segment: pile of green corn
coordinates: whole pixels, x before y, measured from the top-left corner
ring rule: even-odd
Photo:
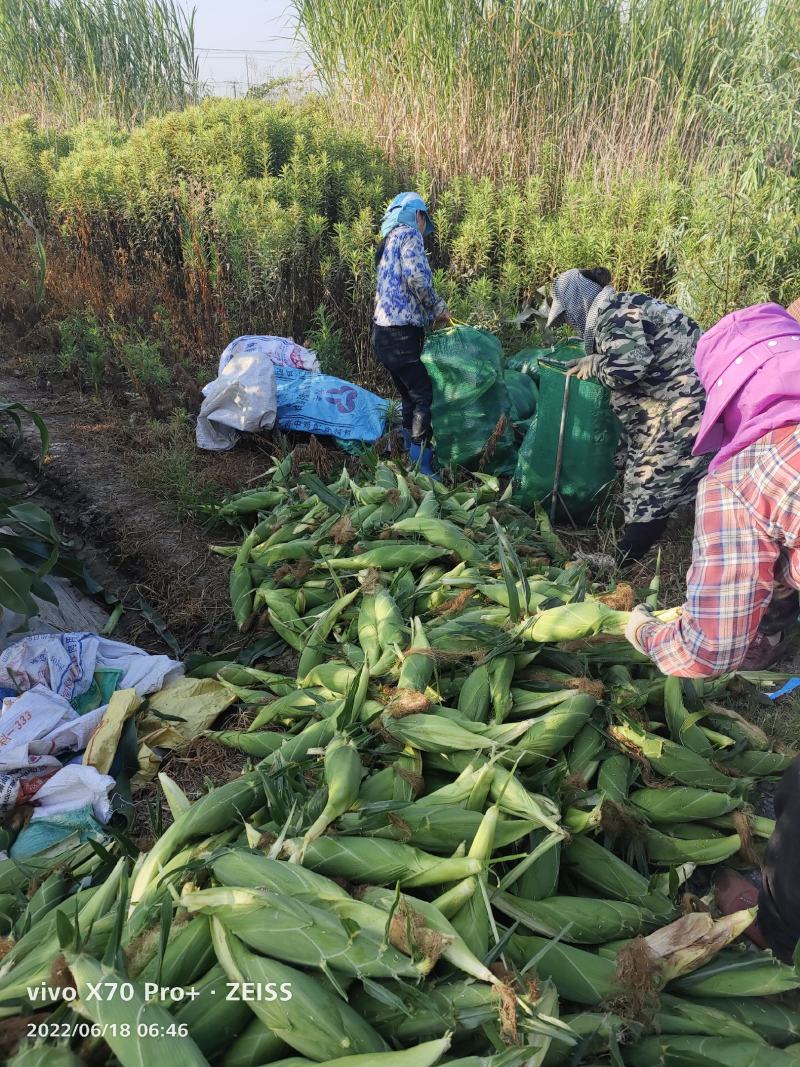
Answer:
[[[697,684],[663,677],[622,639],[631,590],[594,587],[539,512],[532,518],[511,505],[490,476],[453,489],[385,463],[357,483],[346,471],[330,486],[308,471],[293,477],[291,456],[276,468],[268,485],[227,501],[218,517],[242,529],[242,544],[230,549],[232,610],[243,632],[275,631],[291,650],[278,673],[219,659],[198,669],[221,680],[253,715],[248,730],[212,732],[216,741],[251,757],[248,770],[191,805],[168,778],[163,782],[174,820],[149,851],[135,858],[94,846],[28,870],[0,860],[0,908],[9,918],[0,970],[0,1020],[12,1021],[24,1041],[9,1063],[18,1064],[147,1063],[354,1067],[556,1067],[562,1065],[800,1067],[800,1013],[785,996],[800,987],[797,971],[740,939],[754,914],[715,915],[706,866],[753,866],[774,824],[752,813],[761,781],[778,779],[792,755],[773,751],[764,732],[724,705],[726,690],[742,677]]]

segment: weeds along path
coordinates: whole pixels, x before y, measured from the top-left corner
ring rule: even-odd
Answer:
[[[143,600],[159,613],[183,650],[223,647],[230,629],[227,561],[208,552],[209,536],[196,522],[179,520],[174,511],[131,483],[131,454],[114,441],[113,426],[98,420],[97,411],[71,390],[46,397],[31,384],[2,369],[0,373],[0,395],[35,408],[44,416],[51,437],[47,463],[40,469],[37,460],[37,443],[31,433],[14,464],[28,481],[37,500],[50,510],[65,537],[72,541],[94,577],[132,609]],[[116,635],[152,650],[163,650],[163,642],[140,611],[126,611]],[[0,454],[8,455],[7,447],[0,441]]]

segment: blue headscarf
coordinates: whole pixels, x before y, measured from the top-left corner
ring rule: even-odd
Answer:
[[[385,238],[396,226],[403,224],[416,227],[417,223],[416,218],[417,211],[425,212],[426,220],[425,235],[431,233],[434,227],[430,219],[425,201],[416,192],[404,192],[396,196],[390,204],[383,218],[380,231],[381,238]]]

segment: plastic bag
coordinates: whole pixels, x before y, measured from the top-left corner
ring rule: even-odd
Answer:
[[[319,373],[319,364],[314,352],[304,348],[288,338],[262,335],[246,335],[235,339],[226,347],[220,358],[217,378],[203,388],[204,399],[199,412],[196,430],[196,440],[199,447],[208,450],[227,450],[234,447],[242,433],[271,429],[276,421],[277,404],[275,369],[292,369],[298,373]]]
[[[277,420],[282,429],[332,436],[344,440],[373,441],[383,435],[389,402],[365,389],[338,378],[321,374],[310,374],[287,367],[276,367],[274,371],[277,388]]]
[[[526,374],[515,370],[506,370],[504,377],[510,400],[510,418],[515,425],[531,418],[536,409],[538,397],[538,389],[532,378]]]
[[[558,492],[570,516],[577,521],[585,520],[602,500],[602,490],[616,479],[614,457],[619,438],[619,424],[610,407],[608,391],[596,381],[581,381],[573,376],[570,381],[562,460]],[[539,400],[536,414],[519,450],[513,486],[513,500],[521,507],[530,508],[535,501],[542,501],[549,497],[553,488],[565,384],[567,377],[565,370],[556,363],[541,361],[539,368]]]
[[[505,369],[499,340],[488,332],[467,326],[458,326],[430,333],[421,357],[433,385],[432,422],[438,460],[445,466],[458,465],[476,467],[499,474],[510,465],[513,451],[513,435],[509,426],[494,440],[502,419],[509,420],[510,399],[503,376]]]
[[[524,348],[506,360],[506,366],[508,370],[512,370],[525,374],[538,384],[539,378],[539,360],[544,359],[552,361],[565,362],[585,355],[585,347],[581,341],[577,339],[560,342],[555,346],[550,348],[532,347]]]

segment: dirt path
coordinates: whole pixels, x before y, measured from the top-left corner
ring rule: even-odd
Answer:
[[[94,577],[132,609],[143,599],[161,615],[183,651],[222,648],[230,638],[227,561],[208,552],[209,537],[195,522],[178,520],[173,510],[131,485],[130,460],[113,445],[114,422],[98,417],[97,406],[72,392],[47,396],[24,380],[0,370],[0,395],[36,409],[46,421],[50,435],[49,453],[44,467],[38,465],[39,441],[35,430],[25,427],[25,444],[14,465],[28,479],[32,498],[50,510],[65,536],[72,541]],[[139,611],[126,611],[118,635],[148,648],[163,647],[156,631]],[[5,443],[0,448],[8,455]]]

